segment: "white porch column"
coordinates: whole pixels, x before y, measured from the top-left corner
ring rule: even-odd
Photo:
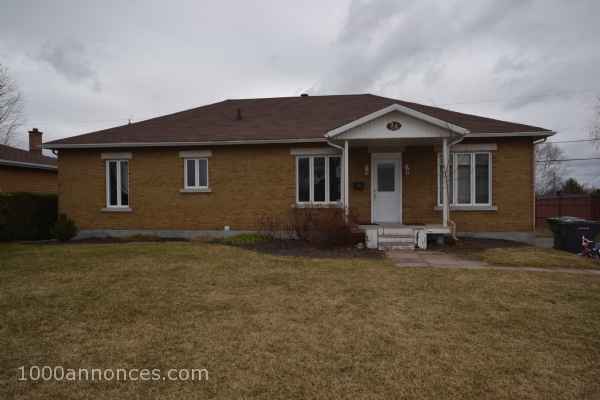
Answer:
[[[346,140],[344,143],[344,178],[343,182],[344,192],[344,201],[345,215],[348,216],[349,212],[349,142]]]
[[[444,137],[443,142],[443,171],[442,188],[443,224],[444,228],[448,226],[449,211],[448,192],[449,165],[449,154],[448,139]]]

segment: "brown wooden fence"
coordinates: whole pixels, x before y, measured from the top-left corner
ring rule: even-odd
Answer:
[[[570,216],[594,220],[600,220],[600,197],[586,194],[580,195],[571,195],[565,194],[558,196],[545,196],[536,198],[536,228],[542,228],[546,226],[546,218],[561,216]]]

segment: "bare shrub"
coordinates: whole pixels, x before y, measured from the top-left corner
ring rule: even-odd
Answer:
[[[260,235],[272,239],[282,240],[283,239],[289,239],[290,235],[293,231],[289,218],[285,216],[268,214],[265,214],[258,216],[257,221],[258,230]]]
[[[292,227],[298,238],[314,245],[329,247],[334,246],[350,246],[364,241],[364,232],[360,231],[354,213],[350,212],[347,218],[345,218],[344,209],[337,207],[324,208],[310,207],[303,207],[292,210]]]

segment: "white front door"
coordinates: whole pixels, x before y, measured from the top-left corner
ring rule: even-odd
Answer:
[[[402,196],[401,177],[402,173],[401,162],[401,158],[399,154],[389,155],[380,155],[372,154],[373,159],[372,166],[373,181],[372,184],[373,223],[402,223]]]

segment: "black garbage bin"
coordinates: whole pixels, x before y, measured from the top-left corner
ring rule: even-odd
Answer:
[[[596,236],[600,234],[600,222],[592,221],[574,217],[559,217],[546,219],[554,235],[554,248],[567,251],[574,253],[580,253],[582,250],[581,241],[582,243],[582,235],[591,240],[597,240]]]

